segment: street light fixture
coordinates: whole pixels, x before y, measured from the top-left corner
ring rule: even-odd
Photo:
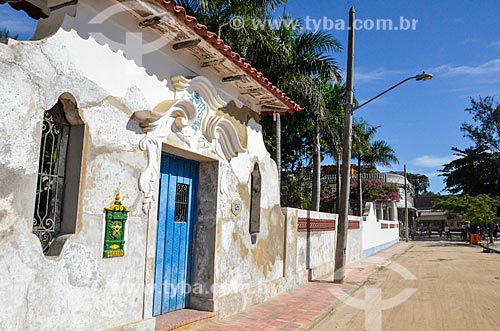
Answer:
[[[432,79],[433,75],[432,74],[423,72],[424,73],[420,74],[406,78],[398,83],[389,88],[370,99],[357,106],[355,106],[353,110],[356,110],[375,100],[376,99],[390,91],[406,82],[414,79],[417,81],[427,81]]]
[[[345,271],[347,237],[350,185],[351,152],[352,144],[352,116],[354,111],[362,107],[397,87],[410,80],[423,81],[432,79],[432,74],[424,73],[409,77],[396,84],[363,103],[354,107],[353,98],[353,83],[354,61],[354,33],[355,9],[351,7],[350,12],[349,27],[348,50],[345,105],[344,130],[342,147],[343,149],[342,161],[341,186],[339,202],[339,213],[337,239],[335,254],[334,278],[334,282],[339,283],[343,283]]]
[[[434,77],[433,76],[432,74],[423,72],[424,73],[415,76],[415,78],[417,81],[421,81],[421,80],[425,81],[430,80]]]

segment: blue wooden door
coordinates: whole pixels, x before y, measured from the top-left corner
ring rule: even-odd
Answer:
[[[156,244],[155,271],[155,284],[153,300],[153,315],[156,316],[171,311],[185,308],[188,300],[191,250],[194,225],[196,218],[197,188],[199,163],[168,154],[162,154],[160,174],[160,188],[158,206],[157,239]]]

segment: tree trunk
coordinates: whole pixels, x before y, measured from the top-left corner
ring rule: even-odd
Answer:
[[[321,183],[321,158],[320,141],[319,130],[318,126],[320,126],[316,120],[315,131],[315,138],[313,152],[313,176],[312,191],[313,189],[312,196],[312,211],[319,211],[320,205]]]
[[[334,212],[338,214],[339,210],[339,200],[341,184],[341,165],[340,163],[341,157],[338,153],[337,155],[336,162],[336,189],[335,210]]]
[[[358,216],[363,216],[363,205],[362,190],[361,167],[361,159],[362,158],[358,157],[358,171],[357,175],[358,183]]]

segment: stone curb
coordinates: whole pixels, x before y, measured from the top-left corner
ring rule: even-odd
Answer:
[[[477,245],[485,249],[495,253],[500,254],[500,250],[495,248],[489,247],[486,245],[479,243]]]
[[[313,319],[306,324],[296,330],[301,331],[306,331],[313,330],[314,327],[318,325],[324,320],[330,316],[334,310],[339,304],[344,303],[338,299],[326,308],[318,315]],[[346,292],[349,295],[353,294],[368,282],[368,278],[380,269],[376,268],[372,273],[368,275],[367,279],[362,282],[355,284],[350,290]],[[415,246],[412,244],[407,247],[407,248],[400,252],[396,253],[387,259],[394,259],[400,256],[405,253],[410,249]]]

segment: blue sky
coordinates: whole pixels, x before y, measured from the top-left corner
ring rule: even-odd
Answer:
[[[437,177],[437,170],[452,159],[451,147],[465,147],[471,145],[458,129],[463,121],[471,121],[470,115],[463,110],[469,106],[469,97],[496,95],[496,101],[500,101],[500,11],[500,0],[473,0],[369,0],[333,1],[329,0],[309,1],[289,0],[286,10],[293,16],[305,21],[307,17],[318,20],[324,18],[348,20],[349,7],[354,6],[356,10],[356,18],[362,20],[391,19],[399,25],[400,17],[418,20],[415,31],[388,31],[364,30],[356,31],[355,48],[355,68],[354,81],[356,98],[361,102],[368,99],[403,79],[425,71],[434,74],[434,80],[423,82],[410,81],[370,104],[358,110],[355,116],[362,117],[374,125],[382,125],[375,138],[385,140],[394,148],[400,161],[400,165],[394,165],[392,170],[402,170],[403,164],[407,164],[408,172],[425,174],[430,178],[432,191],[437,192],[443,189],[443,177]],[[336,39],[342,43],[344,51],[337,55],[338,63],[345,70],[347,43],[347,31],[330,30]]]
[[[361,102],[366,100],[405,78],[425,71],[434,74],[434,80],[425,82],[411,81],[359,110],[354,116],[362,117],[375,126],[380,125],[376,138],[385,140],[394,148],[400,161],[392,170],[402,170],[403,164],[407,164],[408,172],[426,174],[431,180],[431,190],[437,192],[443,189],[442,177],[437,177],[437,170],[452,159],[451,147],[466,147],[471,143],[462,137],[459,127],[462,122],[471,120],[470,115],[463,110],[468,107],[470,97],[496,95],[496,102],[500,100],[500,1],[496,0],[432,0],[348,0],[335,1],[329,0],[309,1],[289,0],[286,10],[294,17],[302,19],[304,23],[308,19],[312,28],[314,23],[327,28],[323,23],[327,19],[334,21],[344,19],[347,25],[349,7],[354,6],[356,10],[356,18],[362,20],[393,19],[393,26],[399,26],[400,18],[418,20],[415,30],[397,31],[360,30],[356,32],[355,53],[355,96]],[[28,39],[34,28],[35,22],[22,13],[10,10],[7,4],[0,7],[0,28],[7,26],[11,32],[20,34],[21,39]],[[335,55],[340,66],[345,69],[347,42],[347,31],[330,29],[335,38],[343,45],[344,51]]]

